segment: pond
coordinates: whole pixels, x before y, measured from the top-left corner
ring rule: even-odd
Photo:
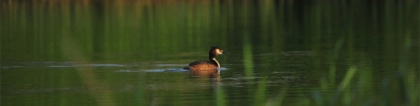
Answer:
[[[419,53],[419,1],[400,1],[388,0],[384,2],[366,1],[351,1],[309,2],[289,0],[276,1],[272,0],[215,1],[211,0],[195,1],[154,1],[132,0],[102,1],[2,1],[1,14],[1,105],[17,106],[22,105],[110,105],[218,105],[353,105],[419,105],[420,92]],[[194,61],[208,59],[208,51],[213,46],[217,46],[231,54],[216,56],[221,65],[220,74],[202,75],[194,74],[182,68]]]

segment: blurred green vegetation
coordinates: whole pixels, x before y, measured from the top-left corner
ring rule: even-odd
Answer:
[[[243,71],[246,77],[258,77],[257,83],[244,86],[245,92],[240,92],[243,98],[234,97],[235,92],[221,82],[212,82],[217,88],[189,88],[188,85],[195,82],[187,79],[179,79],[182,74],[158,73],[141,73],[118,75],[117,77],[111,73],[101,73],[94,68],[77,68],[72,70],[41,69],[33,70],[29,69],[15,70],[3,68],[1,72],[2,96],[2,105],[28,104],[33,105],[70,105],[74,104],[121,105],[163,105],[167,104],[180,105],[232,105],[236,104],[253,105],[411,105],[419,105],[420,94],[419,51],[419,28],[420,21],[419,0],[387,0],[383,2],[358,0],[354,1],[338,0],[323,1],[267,0],[220,1],[216,0],[155,1],[151,0],[85,1],[47,1],[10,1],[1,1],[1,43],[1,58],[2,66],[8,62],[55,61],[74,61],[84,64],[99,62],[109,63],[130,62],[146,63],[164,61],[179,61],[186,62],[199,58],[205,59],[208,47],[218,45],[229,51],[233,51],[233,55],[221,58],[222,63],[232,64],[230,71]],[[307,95],[293,95],[296,84],[288,84],[280,89],[269,86],[274,73],[279,71],[297,71],[303,83],[311,86],[299,86],[312,88]],[[56,95],[13,95],[7,92],[16,89],[36,87],[42,88],[70,86],[83,86],[91,90],[73,94],[60,93]],[[125,85],[124,81],[135,81],[134,92],[118,93],[110,85]],[[146,85],[155,80],[179,90],[169,89],[148,91]],[[193,102],[185,100],[195,96],[202,97],[207,100]],[[198,89],[195,95],[181,95]],[[167,81],[186,82],[173,84]],[[296,64],[301,66],[289,66],[283,64]],[[228,74],[223,77],[232,77],[234,74]],[[156,98],[157,94],[167,98]],[[166,80],[160,82],[159,77]],[[25,72],[25,74],[13,72]],[[161,76],[156,78],[150,76]]]

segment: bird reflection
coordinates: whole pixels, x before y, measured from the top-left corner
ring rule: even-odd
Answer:
[[[189,72],[192,77],[204,78],[206,79],[210,78],[215,80],[216,81],[220,81],[220,69],[215,69],[217,70],[208,70],[202,71],[204,70],[198,71],[189,71]]]

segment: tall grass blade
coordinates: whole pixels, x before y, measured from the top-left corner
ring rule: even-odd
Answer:
[[[347,87],[348,89],[348,87],[351,82],[351,81],[356,73],[356,69],[353,65],[352,67],[350,67],[345,76],[343,80],[340,84],[338,90],[340,91],[344,91]]]

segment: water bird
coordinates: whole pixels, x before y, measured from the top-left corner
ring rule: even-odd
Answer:
[[[218,55],[226,54],[230,54],[228,52],[222,51],[224,50],[218,47],[211,47],[210,51],[209,52],[209,60],[201,60],[190,63],[189,65],[183,68],[184,69],[190,70],[192,73],[200,75],[206,74],[210,74],[215,72],[215,71],[219,72],[220,70],[220,64],[216,59],[215,57]]]

